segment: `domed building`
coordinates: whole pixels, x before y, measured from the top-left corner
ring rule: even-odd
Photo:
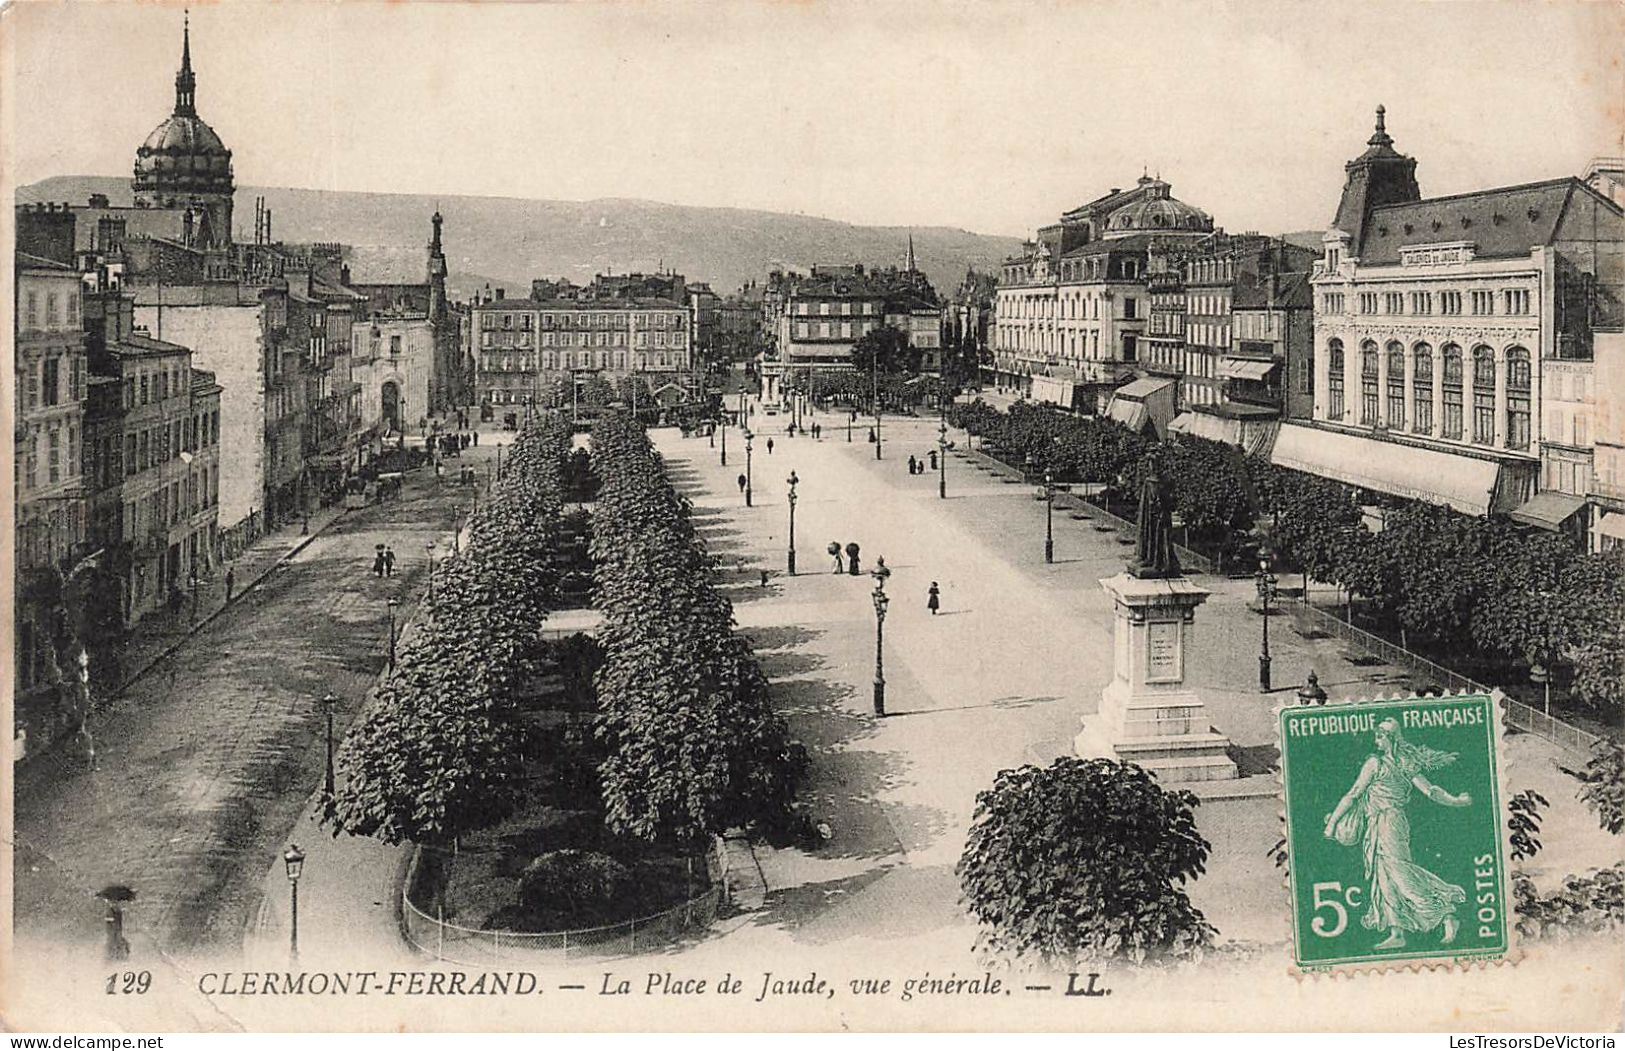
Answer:
[[[191,63],[188,20],[183,29],[183,50],[181,66],[175,78],[176,100],[173,114],[156,127],[137,150],[132,183],[136,207],[184,211],[184,240],[190,245],[202,248],[225,246],[231,243],[234,183],[230,152],[215,131],[196,114],[196,80]]]
[[[1124,237],[1139,233],[1188,234],[1207,234],[1213,232],[1213,220],[1206,212],[1171,197],[1171,185],[1159,179],[1141,178],[1137,188],[1141,192],[1137,199],[1110,212],[1103,237],[1107,238]]]

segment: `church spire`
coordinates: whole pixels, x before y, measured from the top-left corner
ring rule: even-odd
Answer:
[[[908,234],[907,270],[913,273],[916,269],[916,259],[911,229]]]
[[[195,78],[191,63],[189,36],[189,9],[183,17],[183,50],[181,66],[175,81],[176,91],[175,116],[195,116]]]
[[[1387,134],[1385,126],[1385,107],[1380,104],[1376,107],[1376,117],[1375,130],[1372,136],[1368,141],[1368,145],[1376,147],[1391,147],[1394,140]]]

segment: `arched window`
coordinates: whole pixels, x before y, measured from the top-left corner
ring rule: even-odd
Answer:
[[[1327,418],[1334,420],[1341,420],[1345,412],[1345,356],[1342,341],[1333,337],[1327,344],[1328,372],[1328,395]]]
[[[1510,449],[1527,450],[1530,444],[1531,410],[1531,370],[1529,352],[1524,348],[1515,346],[1506,351],[1507,385],[1507,444]]]
[[[1479,345],[1472,352],[1472,376],[1474,420],[1473,441],[1479,444],[1493,444],[1495,437],[1495,371],[1494,352],[1489,346]]]
[[[1365,341],[1361,347],[1361,408],[1360,423],[1375,426],[1378,420],[1378,352],[1375,342]]]
[[[1423,342],[1413,347],[1412,410],[1412,431],[1424,434],[1431,433],[1433,422],[1433,351],[1429,343]]]
[[[1402,429],[1405,423],[1406,394],[1404,382],[1405,352],[1402,344],[1396,341],[1389,343],[1386,348],[1387,367],[1386,394],[1386,422],[1389,427]]]
[[[1442,431],[1443,437],[1458,440],[1463,437],[1463,358],[1461,349],[1452,343],[1442,347],[1443,361],[1442,394],[1443,410]]]

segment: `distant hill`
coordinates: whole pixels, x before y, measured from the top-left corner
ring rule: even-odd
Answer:
[[[862,226],[816,217],[742,209],[681,206],[641,200],[608,199],[580,202],[483,197],[382,194],[241,186],[237,192],[235,218],[240,238],[251,236],[254,198],[263,194],[273,213],[273,237],[286,242],[336,241],[358,247],[352,275],[358,281],[420,280],[431,215],[437,206],[445,218],[445,240],[453,292],[461,297],[487,283],[527,291],[531,277],[564,277],[582,283],[598,272],[652,271],[662,265],[725,294],[777,267],[804,270],[816,263],[902,264],[909,228]],[[968,266],[990,270],[1019,248],[1020,240],[942,227],[913,228],[917,262],[941,293],[955,289]],[[92,193],[106,194],[114,204],[131,202],[128,178],[63,175],[19,188],[16,200],[84,203]]]

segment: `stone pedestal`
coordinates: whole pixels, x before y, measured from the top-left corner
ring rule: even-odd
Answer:
[[[1237,768],[1227,754],[1229,739],[1212,728],[1205,718],[1203,701],[1185,685],[1186,668],[1192,653],[1194,612],[1210,593],[1185,578],[1140,579],[1126,573],[1100,581],[1114,601],[1114,678],[1103,692],[1099,714],[1086,716],[1074,746],[1080,756],[1107,755],[1148,768],[1163,782],[1207,781],[1237,778]]]

